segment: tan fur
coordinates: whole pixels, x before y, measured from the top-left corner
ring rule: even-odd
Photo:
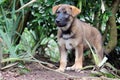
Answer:
[[[79,15],[77,14],[81,12],[80,11],[78,8],[72,6],[72,11],[70,10],[71,6],[70,5],[63,4],[53,7],[53,13],[55,13],[57,9],[63,8],[73,16],[74,20],[71,26],[72,26],[71,28],[71,32],[73,32],[69,35],[63,35],[63,37],[68,37],[74,34],[74,38],[69,38],[71,39],[66,40],[60,37],[62,33],[62,28],[58,28],[58,35],[57,33],[58,42],[60,49],[59,48],[61,56],[60,63],[60,67],[56,70],[61,71],[63,71],[63,73],[66,68],[67,62],[67,54],[66,49],[69,49],[67,50],[74,48],[75,48],[75,63],[72,67],[68,67],[67,70],[76,70],[76,71],[80,70],[83,66],[83,52],[85,48],[88,48],[87,43],[86,45],[85,39],[95,48],[96,52],[98,55],[100,60],[102,60],[103,56],[102,41],[102,37],[99,31],[95,28],[91,26],[91,25],[81,21],[75,17],[75,16]],[[72,20],[71,16],[70,19]],[[67,24],[69,24],[72,22],[70,21],[71,22]]]

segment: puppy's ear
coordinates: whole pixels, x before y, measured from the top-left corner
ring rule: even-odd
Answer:
[[[53,6],[52,10],[53,14],[55,14],[57,10],[61,5],[62,4],[54,6]]]
[[[74,17],[78,15],[81,11],[81,10],[74,6],[70,6],[72,10],[72,16]]]

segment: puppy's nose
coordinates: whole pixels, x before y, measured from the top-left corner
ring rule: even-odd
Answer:
[[[60,20],[58,19],[56,19],[56,23],[60,23]]]

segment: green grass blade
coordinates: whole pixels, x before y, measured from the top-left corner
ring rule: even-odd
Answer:
[[[2,6],[1,7],[1,11],[5,22],[5,26],[6,24],[5,30],[8,31],[8,27],[9,27],[6,16],[6,14]]]
[[[85,39],[85,40],[91,51],[96,65],[99,66],[97,65],[101,62],[100,61],[97,54],[96,55],[94,51],[93,51],[91,46],[89,42]]]

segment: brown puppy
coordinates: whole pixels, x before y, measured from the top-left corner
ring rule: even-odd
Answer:
[[[98,55],[99,59],[102,60],[103,56],[102,42],[102,38],[100,32],[95,28],[91,26],[91,25],[81,21],[75,17],[80,13],[80,10],[77,8],[73,6],[65,4],[59,4],[61,5],[57,5],[52,8],[53,14],[56,14],[56,17],[55,22],[58,27],[58,32],[57,36],[58,40],[59,48],[61,56],[60,63],[60,67],[56,70],[61,71],[63,71],[63,73],[65,69],[67,64],[67,50],[73,49],[74,47],[75,51],[75,64],[71,67],[66,68],[69,70],[73,70],[77,71],[81,69],[83,65],[82,61],[83,59],[83,53],[84,49],[88,47],[85,41],[86,39],[95,50]]]

